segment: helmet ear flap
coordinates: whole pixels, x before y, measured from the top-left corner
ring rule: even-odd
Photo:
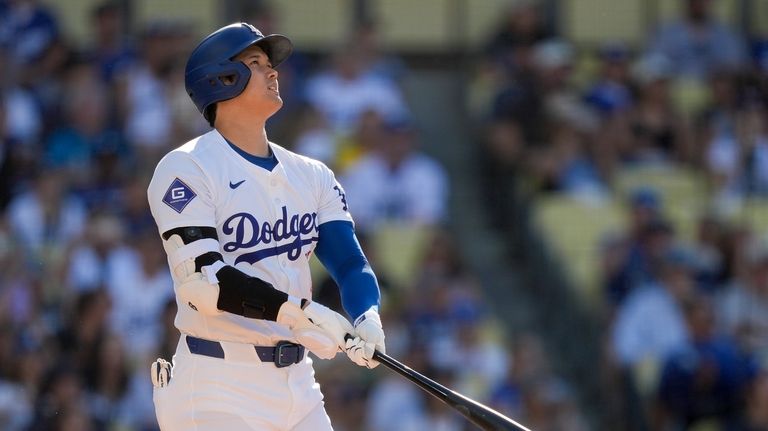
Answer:
[[[240,94],[246,87],[251,75],[250,69],[244,64],[238,61],[228,61],[228,63],[202,67],[189,73],[188,95],[196,102],[201,113],[205,114],[208,107],[214,103],[234,98]]]

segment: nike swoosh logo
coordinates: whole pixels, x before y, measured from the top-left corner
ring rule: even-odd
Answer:
[[[230,180],[229,187],[234,190],[241,185],[241,184],[245,182],[245,180],[242,180],[236,183],[232,183]]]

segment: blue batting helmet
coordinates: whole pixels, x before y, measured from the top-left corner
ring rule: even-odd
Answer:
[[[246,23],[235,23],[219,29],[202,40],[190,55],[185,68],[185,83],[186,91],[199,110],[207,119],[206,108],[215,103],[236,97],[245,89],[251,74],[250,69],[240,61],[234,61],[233,58],[250,46],[257,45],[264,50],[275,68],[289,56],[293,48],[291,41],[283,35],[273,34],[265,36],[255,27]]]

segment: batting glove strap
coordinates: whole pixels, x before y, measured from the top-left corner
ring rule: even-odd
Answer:
[[[374,368],[379,365],[378,361],[373,360],[373,355],[376,350],[382,353],[386,353],[385,344],[385,336],[383,331],[380,317],[373,307],[355,320],[355,338],[347,340],[345,347],[345,351],[351,360],[358,365],[370,368]]]
[[[374,344],[379,351],[385,354],[385,335],[383,331],[381,320],[379,314],[372,308],[356,319],[355,328],[355,335],[359,337],[366,342]]]

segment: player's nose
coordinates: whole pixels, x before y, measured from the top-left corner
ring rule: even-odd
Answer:
[[[271,80],[275,80],[278,78],[279,74],[275,69],[269,68],[267,74],[267,78]]]

